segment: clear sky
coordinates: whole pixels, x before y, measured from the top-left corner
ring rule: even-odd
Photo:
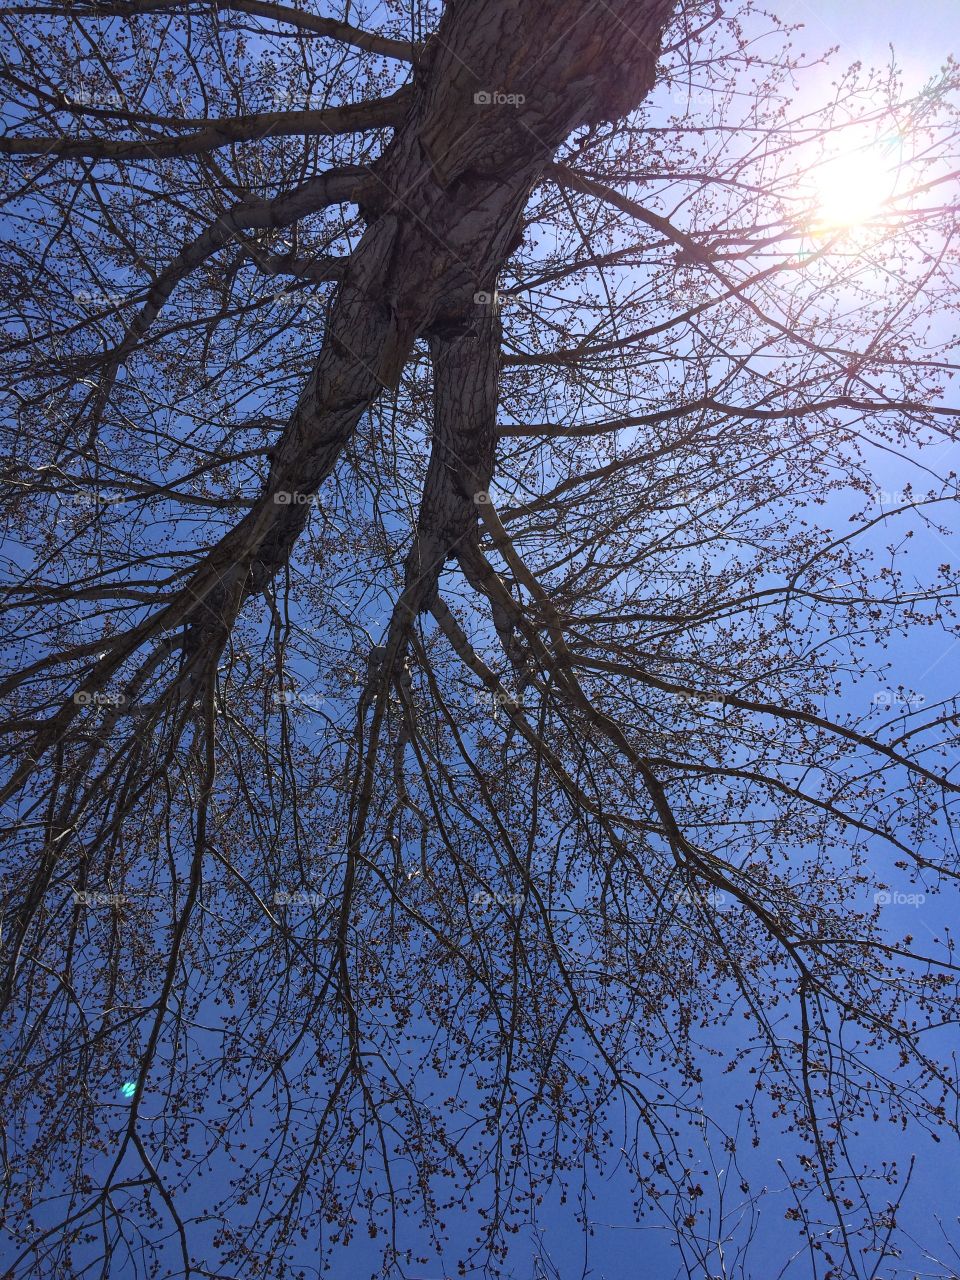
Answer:
[[[921,80],[933,73],[951,51],[956,57],[960,51],[960,4],[955,0],[802,0],[776,0],[764,6],[787,22],[803,22],[807,39],[797,42],[809,52],[824,46],[840,45],[840,58],[845,64],[857,59],[872,65],[889,63],[891,43],[898,61],[908,73],[917,73]]]

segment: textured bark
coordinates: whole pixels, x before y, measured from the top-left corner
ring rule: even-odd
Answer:
[[[251,510],[215,547],[179,596],[137,631],[137,642],[185,624],[185,674],[197,678],[221,648],[247,595],[264,588],[284,564],[308,518],[309,501],[334,467],[356,424],[385,388],[394,388],[416,337],[430,335],[441,370],[439,429],[446,455],[435,455],[422,513],[422,538],[412,554],[434,568],[476,520],[465,472],[448,470],[455,450],[478,480],[492,475],[497,368],[491,339],[497,325],[474,299],[479,290],[492,295],[500,270],[516,244],[527,198],[561,143],[576,127],[619,117],[641,102],[654,83],[660,40],[676,0],[621,0],[590,11],[569,0],[474,0],[468,5],[458,1],[447,7],[415,70],[415,83],[382,102],[332,109],[342,127],[387,122],[406,104],[410,106],[391,143],[366,178],[344,171],[344,198],[358,199],[369,226],[345,268],[330,314],[321,355],[276,449],[265,491]],[[306,195],[322,207],[338,184],[316,179],[322,191],[296,193],[273,209],[235,209],[193,244],[157,284],[128,337],[140,339],[183,270],[208,256],[239,223],[282,225]],[[457,424],[455,406],[467,384],[480,390],[482,427],[470,416]],[[50,154],[93,154],[82,140],[59,139]],[[162,143],[163,154],[182,154],[189,137]],[[145,144],[110,141],[100,156]],[[7,151],[29,149],[29,139],[8,140]],[[232,137],[246,136],[247,121],[240,120]],[[474,353],[482,365],[468,369]],[[445,362],[455,375],[445,382]]]
[[[405,603],[411,616],[430,606],[445,561],[475,539],[477,530],[477,497],[487,489],[493,474],[497,441],[496,426],[501,329],[497,308],[487,306],[473,333],[453,338],[434,337],[431,343],[434,373],[434,413],[432,450],[419,513],[416,536],[405,566]]]
[[[266,587],[286,562],[308,519],[311,498],[330,474],[363,413],[397,381],[416,338],[427,334],[462,386],[442,381],[440,427],[449,454],[432,459],[430,489],[420,510],[424,537],[413,547],[407,573],[423,579],[414,602],[405,591],[398,626],[429,604],[439,567],[454,541],[468,533],[477,514],[466,505],[465,474],[445,471],[452,446],[479,478],[492,474],[496,397],[489,322],[478,322],[477,291],[493,294],[499,273],[516,244],[527,198],[565,138],[578,126],[618,118],[640,103],[654,84],[660,42],[676,0],[617,0],[589,10],[570,0],[459,0],[447,7],[416,68],[415,84],[386,101],[412,104],[368,182],[358,178],[352,190],[369,224],[347,265],[331,309],[321,356],[276,447],[265,491],[244,518],[212,549],[186,586],[165,606],[131,632],[124,647],[99,663],[86,684],[93,692],[102,687],[130,651],[182,627],[182,686],[188,699],[207,682],[246,598]],[[78,713],[70,702],[47,722],[3,794],[12,794]],[[465,382],[481,388],[482,428],[454,421]],[[473,349],[468,339],[485,331],[475,349],[482,366],[465,374]],[[394,658],[404,643],[398,632],[390,642]]]
[[[385,387],[394,386],[415,339],[421,334],[468,335],[476,331],[477,290],[491,291],[516,239],[521,216],[531,190],[562,141],[579,125],[617,118],[639,103],[653,86],[661,36],[675,0],[622,1],[589,11],[569,0],[514,3],[507,0],[449,4],[419,66],[412,109],[374,171],[373,192],[363,205],[370,224],[346,271],[317,366],[277,449],[269,482],[262,500],[218,549],[217,562],[231,561],[206,618],[220,628],[231,621],[224,608],[237,576],[245,583],[232,598],[236,609],[249,590],[261,589],[285,562],[308,517],[307,503],[275,503],[276,493],[314,494],[329,474],[360,417]],[[477,93],[512,95],[521,100],[499,104],[474,101]],[[471,349],[468,344],[450,352],[454,367]],[[190,593],[199,600],[210,588],[194,582]],[[492,470],[492,457],[485,457],[480,471]]]

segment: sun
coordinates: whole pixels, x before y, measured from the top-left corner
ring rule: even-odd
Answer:
[[[897,182],[898,165],[889,148],[872,145],[832,157],[811,172],[814,199],[813,224],[817,231],[839,231],[857,227],[873,218],[894,193]]]

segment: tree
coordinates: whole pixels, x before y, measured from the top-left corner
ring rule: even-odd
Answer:
[[[6,8],[4,507],[6,519],[3,931],[4,1213],[13,1275],[304,1275],[301,1236],[326,1260],[360,1229],[384,1241],[385,1272],[442,1247],[454,1215],[468,1212],[479,1233],[464,1268],[504,1264],[511,1235],[553,1191],[619,1152],[643,1214],[671,1222],[689,1275],[739,1274],[754,1220],[693,1173],[693,1150],[714,1138],[755,1205],[749,1141],[786,1130],[789,1241],[807,1275],[870,1276],[896,1246],[903,1170],[866,1167],[855,1146],[858,1126],[878,1118],[956,1134],[956,1078],[944,1032],[958,1015],[953,939],[898,937],[886,922],[883,897],[956,886],[957,708],[953,696],[920,706],[903,684],[866,684],[886,646],[955,630],[956,566],[906,555],[914,531],[949,531],[956,477],[937,474],[937,443],[956,440],[950,315],[956,315],[956,64],[918,92],[854,66],[815,107],[793,99],[811,66],[775,18],[674,1],[390,0],[339,19],[269,0],[13,3]],[[877,509],[870,468],[883,452],[919,460],[929,484]],[[724,1069],[742,1089],[739,1131],[704,1113],[702,1090]],[[827,207],[837,164],[859,180],[856,218]]]

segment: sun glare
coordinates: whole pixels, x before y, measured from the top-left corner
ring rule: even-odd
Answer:
[[[876,146],[859,149],[836,157],[816,169],[812,175],[815,193],[814,223],[818,230],[839,230],[856,227],[874,217],[894,192],[897,178],[896,156]]]

